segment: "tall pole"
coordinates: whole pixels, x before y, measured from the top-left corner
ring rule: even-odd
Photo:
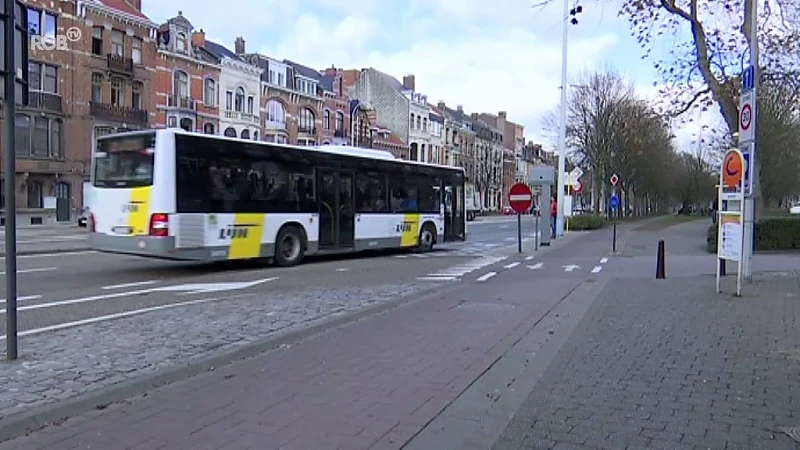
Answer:
[[[5,27],[5,95],[3,101],[4,120],[3,141],[4,158],[5,216],[5,231],[6,311],[7,359],[14,360],[18,359],[17,325],[16,235],[15,168],[15,144],[16,74],[15,41],[16,30],[15,23],[16,6],[15,0],[3,0],[7,16]]]
[[[564,0],[563,24],[562,39],[562,59],[561,92],[560,124],[558,148],[557,171],[556,175],[557,183],[555,196],[557,203],[556,233],[557,237],[563,235],[564,229],[564,216],[563,199],[565,183],[564,179],[566,151],[567,89],[567,60],[568,30],[570,11],[569,0]]]
[[[752,153],[750,155],[749,169],[751,185],[751,192],[745,197],[744,206],[744,222],[742,266],[743,278],[748,282],[752,281],[752,260],[754,241],[755,195],[759,181],[757,159],[757,138],[754,136]],[[750,62],[753,68],[753,88],[754,108],[752,116],[752,126],[757,134],[758,100],[759,78],[760,74],[759,65],[758,20],[757,8],[759,0],[749,0],[751,8],[749,36]]]

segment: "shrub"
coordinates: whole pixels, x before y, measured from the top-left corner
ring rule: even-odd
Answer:
[[[597,214],[582,214],[569,218],[569,229],[577,231],[584,230],[594,230],[602,228],[607,225],[607,220],[605,216]]]
[[[793,218],[767,218],[756,224],[755,230],[756,250],[763,251],[777,251],[800,250],[800,220]],[[707,248],[709,252],[716,252],[717,248],[717,238],[718,230],[717,225],[712,225],[708,228],[707,239]]]

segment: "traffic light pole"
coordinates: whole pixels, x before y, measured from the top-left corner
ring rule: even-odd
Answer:
[[[18,359],[17,324],[16,234],[15,169],[15,147],[16,73],[15,43],[16,37],[16,0],[3,0],[6,13],[6,21],[4,29],[5,79],[5,93],[3,101],[4,123],[3,138],[4,161],[5,215],[5,250],[6,308],[7,360],[14,360]]]

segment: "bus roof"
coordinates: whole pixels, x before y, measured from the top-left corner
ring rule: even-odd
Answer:
[[[180,128],[168,128],[164,129],[153,129],[129,131],[102,136],[97,139],[103,139],[141,134],[154,132],[161,133],[188,135],[211,139],[226,140],[236,142],[241,142],[254,143],[259,145],[283,147],[306,151],[328,153],[359,158],[389,161],[406,164],[464,172],[463,168],[437,164],[405,160],[397,158],[388,151],[369,149],[351,146],[332,145],[310,146],[303,146],[265,142],[238,138],[186,131]]]

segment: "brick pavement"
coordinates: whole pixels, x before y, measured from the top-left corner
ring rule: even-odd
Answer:
[[[536,321],[578,284],[573,280],[537,281],[536,290],[521,289],[513,283],[503,286],[488,284],[462,285],[286,348],[240,361],[152,391],[143,396],[97,410],[0,445],[0,449],[57,448],[100,448],[108,450],[128,448],[208,449],[243,448],[330,449],[399,448],[450,403],[531,328]]]
[[[606,288],[553,361],[530,396],[523,403],[494,446],[494,450],[544,448],[795,449],[800,446],[780,430],[800,425],[800,290],[797,275],[760,274],[746,289],[743,299],[713,294],[714,277],[704,276],[675,280],[629,279],[614,281]]]

